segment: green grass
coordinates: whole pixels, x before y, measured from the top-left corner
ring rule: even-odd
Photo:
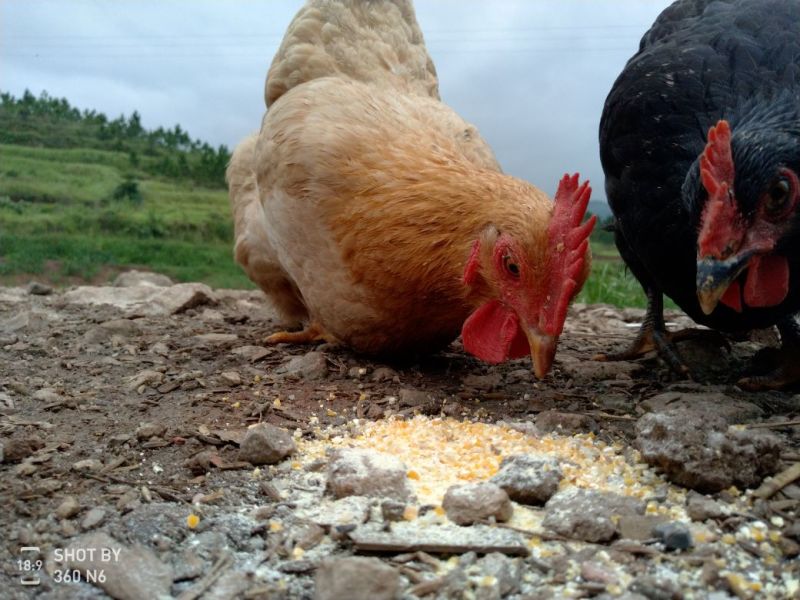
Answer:
[[[183,181],[153,179],[139,173],[135,183],[142,199],[115,198],[115,192],[131,173],[126,167],[127,155],[95,150],[36,148],[0,144],[0,283],[18,282],[26,276],[35,276],[58,283],[73,280],[95,280],[105,274],[109,279],[126,267],[144,268],[164,273],[179,281],[201,281],[217,287],[253,287],[232,258],[232,224],[227,196],[224,190],[202,188]]]

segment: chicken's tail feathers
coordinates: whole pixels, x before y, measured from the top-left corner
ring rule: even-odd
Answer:
[[[265,89],[265,100],[268,107],[289,90],[314,79],[325,77],[343,77],[363,82],[400,88],[416,94],[439,99],[437,75],[432,60],[427,51],[411,0],[377,0],[368,3],[361,0],[308,0],[291,22],[269,69]]]

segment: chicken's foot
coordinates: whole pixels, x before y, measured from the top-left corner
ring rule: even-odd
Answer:
[[[307,327],[300,331],[293,332],[283,331],[277,332],[266,337],[264,342],[268,344],[290,343],[291,344],[306,344],[322,342],[335,342],[335,339],[329,334],[317,323],[310,323]]]
[[[741,388],[751,391],[755,391],[772,389],[776,390],[800,383],[800,324],[791,316],[778,323],[782,344],[780,349],[766,348],[758,353],[755,359],[762,359],[770,363],[771,370],[765,374],[745,377],[736,382]]]
[[[694,339],[708,339],[716,344],[730,349],[730,344],[718,331],[703,329],[689,328],[673,332],[667,331],[663,316],[663,297],[661,293],[649,290],[647,292],[648,302],[646,314],[637,336],[629,347],[621,352],[613,353],[604,353],[593,356],[593,360],[604,361],[622,361],[640,358],[651,352],[655,351],[668,365],[675,372],[683,376],[691,377],[689,368],[685,365],[676,347],[678,342]]]

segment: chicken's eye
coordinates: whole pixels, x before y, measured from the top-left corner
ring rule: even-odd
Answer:
[[[786,209],[791,197],[791,184],[787,179],[781,178],[772,185],[765,196],[764,203],[764,210],[768,218],[777,218],[781,217]]]
[[[517,279],[520,275],[520,268],[519,266],[510,255],[505,255],[503,258],[503,265],[506,271],[511,275]]]

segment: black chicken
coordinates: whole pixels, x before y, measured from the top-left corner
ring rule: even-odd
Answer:
[[[800,0],[679,0],[666,9],[643,38],[638,52],[630,59],[608,94],[600,125],[600,149],[608,199],[615,218],[615,240],[621,255],[648,295],[647,317],[633,345],[624,352],[598,357],[610,360],[632,358],[655,349],[676,369],[687,372],[673,345],[675,341],[699,334],[696,329],[668,333],[663,322],[663,293],[668,295],[697,322],[716,330],[735,332],[777,325],[783,342],[771,373],[739,381],[748,388],[776,388],[800,381],[800,327],[795,319],[800,307]]]

